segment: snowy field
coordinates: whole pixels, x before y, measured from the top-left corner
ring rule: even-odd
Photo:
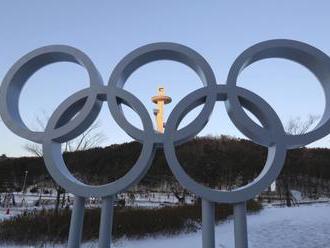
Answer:
[[[308,205],[291,208],[275,208],[277,207],[266,208],[258,214],[248,216],[249,236],[249,247],[254,248],[330,248],[330,204],[317,204],[315,205]],[[201,231],[194,233],[186,234],[170,237],[159,236],[154,238],[148,238],[141,240],[129,240],[123,239],[116,242],[112,247],[119,248],[147,248],[145,247],[160,248],[176,247],[185,248],[201,248]],[[234,248],[233,231],[233,222],[229,220],[216,226],[216,248]],[[97,242],[89,242],[82,245],[85,248],[92,248],[97,247]],[[64,245],[48,246],[58,248],[66,246]],[[5,246],[9,248],[15,248],[18,246]],[[25,248],[28,246],[19,246],[19,248]]]

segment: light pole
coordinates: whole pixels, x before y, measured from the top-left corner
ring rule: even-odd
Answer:
[[[22,203],[22,207],[25,201],[25,188],[26,182],[28,171],[27,169],[25,172],[25,173],[23,185],[22,190],[22,196],[23,194]]]
[[[26,182],[27,175],[28,173],[28,169],[27,171],[26,169],[25,174],[22,190],[23,195],[24,194]]]

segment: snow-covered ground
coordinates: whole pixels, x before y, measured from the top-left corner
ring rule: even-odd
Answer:
[[[0,221],[15,216],[24,212],[37,211],[44,209],[54,208],[55,204],[56,198],[55,194],[43,194],[41,198],[43,200],[39,206],[35,206],[40,197],[39,193],[34,193],[24,194],[20,192],[13,192],[14,198],[15,196],[16,206],[12,206],[12,198],[8,201],[11,205],[0,204]],[[150,193],[133,193],[135,194],[122,193],[117,196],[119,200],[125,199],[125,206],[136,207],[153,208],[157,208],[167,206],[174,206],[178,204],[178,200],[173,193],[157,192],[152,192]],[[101,198],[89,198],[86,203],[86,207],[94,208],[97,207],[101,207]],[[65,197],[66,201],[64,205],[68,204],[72,208],[73,202],[74,195],[67,193]],[[196,198],[191,195],[187,195],[185,198],[185,204],[193,204]],[[0,193],[0,199],[4,199],[4,193],[1,197]],[[9,214],[7,213],[9,208]]]
[[[291,208],[275,208],[277,207],[266,208],[258,214],[248,216],[249,238],[249,247],[256,248],[330,248],[330,204],[316,204],[314,205],[307,205]],[[153,238],[148,238],[140,240],[131,240],[123,239],[116,242],[112,247],[119,248],[147,248],[145,247],[160,248],[176,247],[185,248],[201,248],[201,232],[187,234],[183,234],[176,236],[168,237],[160,236]],[[216,248],[230,248],[234,247],[233,232],[233,224],[231,219],[216,226]],[[87,248],[97,247],[97,242],[84,243],[82,247]],[[50,247],[66,247],[63,245],[49,246]],[[9,248],[13,248],[18,246],[5,246]],[[19,246],[19,248],[27,247]]]

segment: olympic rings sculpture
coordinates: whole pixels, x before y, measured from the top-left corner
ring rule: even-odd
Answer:
[[[106,86],[91,59],[78,49],[63,45],[53,45],[40,48],[25,55],[14,64],[5,76],[0,89],[0,114],[7,127],[19,136],[42,145],[45,163],[48,171],[55,181],[69,192],[81,197],[107,197],[123,191],[138,182],[148,171],[157,147],[163,147],[167,161],[177,180],[186,188],[197,195],[211,202],[234,203],[243,202],[254,197],[261,192],[277,178],[283,166],[287,150],[303,146],[322,138],[330,133],[330,58],[320,50],[302,42],[281,39],[262,42],[250,47],[237,57],[229,71],[226,84],[218,84],[210,66],[200,54],[185,46],[173,43],[156,43],[143,46],[133,51],[123,58],[114,69]],[[196,182],[184,171],[175,154],[175,146],[183,143],[197,135],[207,123],[217,101],[223,101],[230,118],[236,127],[252,141],[268,148],[268,153],[264,168],[255,180],[244,186],[229,192],[209,188]],[[246,67],[255,62],[267,58],[285,58],[303,65],[314,74],[322,85],[325,94],[326,106],[321,120],[312,131],[301,135],[290,135],[286,133],[278,116],[269,104],[259,96],[248,90],[236,85],[239,75]],[[141,153],[131,170],[125,175],[116,181],[100,186],[88,185],[81,182],[70,173],[66,166],[61,153],[61,143],[68,141],[82,134],[93,122],[97,117],[105,100],[114,119],[125,132],[143,145]],[[188,66],[198,74],[203,86],[182,99],[169,115],[164,134],[155,132],[148,111],[139,99],[122,87],[131,74],[140,67],[150,62],[158,60],[170,60],[182,63]],[[31,75],[44,66],[61,61],[72,62],[80,65],[87,70],[90,81],[90,87],[83,89],[72,95],[59,105],[50,118],[43,132],[34,132],[27,128],[21,118],[18,106],[20,92]],[[122,104],[129,106],[141,117],[143,130],[136,128],[125,117],[121,108]],[[177,130],[181,121],[187,113],[199,105],[203,105],[202,110],[194,120],[184,128]],[[243,107],[255,115],[262,125],[256,123],[246,114]]]

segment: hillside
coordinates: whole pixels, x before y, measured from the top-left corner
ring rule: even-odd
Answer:
[[[255,178],[262,168],[266,157],[266,149],[249,141],[222,136],[217,138],[213,137],[197,138],[177,148],[177,155],[187,172],[196,180],[210,186],[229,190],[240,185],[244,185]],[[136,160],[141,149],[141,144],[133,142],[116,145],[103,148],[95,148],[89,150],[63,154],[69,168],[81,181],[93,184],[101,184],[112,181],[124,175],[131,167]],[[330,191],[330,165],[330,149],[315,149],[301,148],[289,152],[284,168],[278,181],[279,188],[289,187],[298,189],[307,194],[316,194],[328,195]],[[0,161],[0,191],[20,191],[22,187],[26,170],[28,171],[27,186],[42,182],[47,182],[50,178],[45,168],[43,158],[29,157],[10,158]],[[162,150],[158,150],[151,168],[140,184],[141,185],[157,187],[167,182],[173,182],[173,178],[166,161]]]

